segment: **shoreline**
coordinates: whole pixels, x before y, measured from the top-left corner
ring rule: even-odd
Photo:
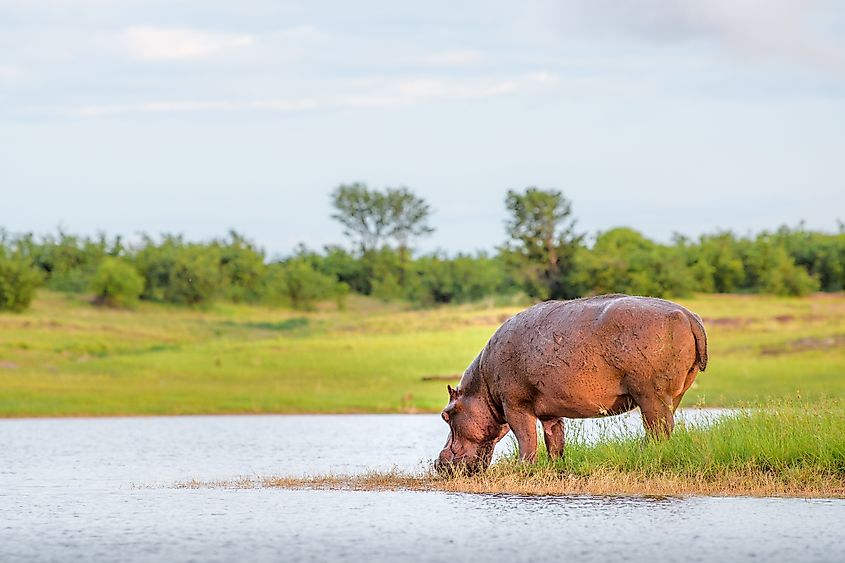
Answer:
[[[601,472],[585,477],[558,474],[554,476],[528,477],[520,475],[441,478],[435,475],[418,475],[395,473],[354,475],[247,477],[216,481],[188,481],[175,483],[170,486],[179,489],[272,489],[295,490],[393,492],[399,491],[477,494],[503,494],[533,496],[638,496],[683,497],[702,496],[721,497],[796,498],[845,499],[845,479],[830,476],[811,483],[786,483],[759,471],[727,475],[718,479],[681,478],[674,475],[644,477],[620,472]]]

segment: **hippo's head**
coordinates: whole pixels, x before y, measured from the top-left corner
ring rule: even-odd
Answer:
[[[490,464],[495,445],[508,431],[508,425],[497,422],[487,401],[480,397],[469,396],[463,393],[460,388],[454,389],[448,386],[450,401],[441,413],[442,418],[450,426],[450,433],[446,444],[435,463],[436,470],[441,473],[449,473],[459,470],[470,473],[485,470]]]

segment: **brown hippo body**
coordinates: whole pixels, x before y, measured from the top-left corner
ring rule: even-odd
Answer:
[[[511,428],[518,439],[521,459],[534,460],[537,446],[537,420],[542,421],[546,446],[551,456],[562,455],[564,444],[562,417],[581,418],[618,414],[640,407],[647,432],[653,436],[669,436],[674,426],[673,413],[700,370],[704,370],[707,362],[706,334],[700,318],[680,305],[660,299],[619,295],[607,295],[568,301],[548,301],[524,310],[504,323],[465,372],[457,390],[450,389],[450,402],[442,413],[451,430],[449,440],[438,461],[439,468],[456,464],[488,466],[494,445]]]

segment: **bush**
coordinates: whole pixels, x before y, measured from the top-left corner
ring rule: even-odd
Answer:
[[[115,307],[130,307],[135,305],[144,288],[144,280],[134,267],[120,259],[112,257],[108,257],[103,260],[93,276],[90,286],[95,295],[95,299],[98,304]]]
[[[723,232],[713,235],[701,235],[699,244],[689,249],[689,256],[692,260],[691,267],[698,284],[698,289],[707,292],[728,293],[735,292],[744,286],[746,277],[739,243],[731,232]]]
[[[28,261],[15,256],[7,256],[0,248],[0,311],[20,312],[28,308],[32,300],[35,290],[42,280],[38,272]]]
[[[819,282],[804,269],[796,265],[782,248],[776,254],[772,267],[765,275],[763,284],[761,289],[765,292],[780,295],[803,296],[819,290]]]
[[[317,301],[328,299],[336,299],[339,308],[343,308],[345,304],[345,298],[349,291],[348,285],[316,270],[308,260],[302,257],[296,257],[283,262],[270,265],[270,278],[267,289],[267,300],[274,304],[288,305],[296,309],[307,310],[313,310]]]
[[[220,265],[225,284],[225,297],[234,302],[254,302],[260,299],[266,274],[266,266],[264,262],[264,254],[252,243],[240,234],[231,231],[229,240],[220,244]]]
[[[144,278],[144,288],[142,296],[144,299],[164,301],[179,304],[195,305],[213,300],[223,289],[225,279],[221,267],[221,250],[218,245],[198,244],[185,244],[181,237],[166,236],[159,246],[147,237],[144,245],[135,257],[135,265]]]
[[[627,228],[617,228],[599,234],[592,249],[582,248],[576,256],[576,271],[573,278],[588,294],[618,293],[663,297],[689,294],[695,286],[695,273],[691,271],[678,248],[661,245],[650,240],[637,231]]]
[[[120,237],[110,240],[103,233],[96,238],[81,237],[60,231],[56,236],[48,235],[37,241],[32,237],[24,237],[18,242],[25,247],[33,265],[43,273],[46,287],[56,291],[78,293],[86,291],[90,286],[92,276],[102,259],[109,254],[116,255],[122,251],[122,243]]]
[[[415,263],[419,280],[412,298],[423,305],[429,305],[437,303],[460,303],[480,300],[499,291],[504,275],[500,262],[481,254],[476,256],[462,255],[449,259],[436,254],[418,259]]]
[[[177,255],[177,259],[169,277],[169,283],[164,292],[164,299],[172,303],[194,305],[210,301],[215,298],[222,286],[223,278],[221,273],[219,252],[215,252],[213,247],[205,247],[191,244],[185,247]]]
[[[806,295],[819,289],[819,281],[808,273],[804,268],[798,266],[782,244],[764,233],[746,248],[745,265],[752,290],[759,293],[768,293],[776,295],[793,295],[797,296]]]

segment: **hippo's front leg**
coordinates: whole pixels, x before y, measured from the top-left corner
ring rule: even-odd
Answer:
[[[504,413],[506,421],[517,438],[520,456],[520,460],[530,462],[535,462],[538,444],[537,439],[537,419],[534,414],[510,409],[506,407]]]

